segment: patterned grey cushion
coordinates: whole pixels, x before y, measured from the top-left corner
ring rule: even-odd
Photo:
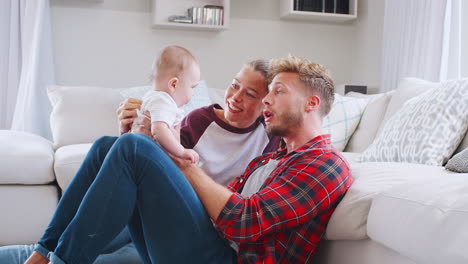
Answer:
[[[465,148],[464,150],[451,158],[447,163],[445,167],[447,169],[455,172],[464,173],[468,173],[468,148]]]
[[[446,162],[460,143],[468,127],[468,79],[444,82],[422,94],[407,101],[400,110],[388,119],[379,135],[358,159],[358,161],[383,162],[406,162],[440,166]]]

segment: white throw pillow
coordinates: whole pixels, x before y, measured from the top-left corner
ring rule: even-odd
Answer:
[[[369,100],[365,99],[355,98],[342,96],[338,94],[335,94],[335,99],[330,113],[323,119],[322,127],[325,133],[331,134],[331,142],[338,151],[343,151],[348,141],[353,134],[360,121],[362,115]]]
[[[395,91],[390,92],[372,95],[365,95],[358,93],[351,92],[346,95],[350,97],[365,98],[369,99],[369,103],[368,103],[359,123],[359,124],[349,141],[344,151],[349,152],[357,152],[361,153],[372,143],[376,136],[381,123],[386,112],[387,107]]]
[[[391,117],[385,124],[381,132],[373,143],[357,160],[361,161],[384,162],[388,161],[416,163],[440,166],[446,162],[460,143],[468,127],[468,79],[444,82],[424,93],[407,101],[400,110]]]
[[[55,148],[70,144],[91,143],[101,136],[115,136],[119,135],[118,122],[116,111],[120,102],[123,101],[123,97],[119,94],[119,89],[104,88],[83,86],[69,87],[71,86],[50,86],[48,89],[48,95],[53,108],[50,118],[51,128],[53,136]]]

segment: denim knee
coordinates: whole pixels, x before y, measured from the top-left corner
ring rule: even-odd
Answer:
[[[119,137],[109,136],[103,136],[99,138],[93,143],[90,152],[91,150],[98,151],[98,153],[103,154],[107,154],[108,151],[112,146],[118,138]]]

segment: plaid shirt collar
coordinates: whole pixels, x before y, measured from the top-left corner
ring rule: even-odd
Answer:
[[[305,144],[291,152],[287,154],[287,149],[285,148],[281,149],[276,152],[269,153],[261,156],[251,161],[251,162],[245,171],[244,174],[234,180],[227,188],[235,192],[241,192],[242,189],[247,179],[252,175],[253,171],[269,162],[270,159],[280,160],[277,167],[273,173],[272,172],[260,189],[262,189],[269,184],[278,174],[274,172],[280,169],[284,167],[284,163],[292,160],[304,152],[309,151],[312,149],[329,145],[331,145],[331,137],[328,133],[323,135],[320,135],[312,139]]]

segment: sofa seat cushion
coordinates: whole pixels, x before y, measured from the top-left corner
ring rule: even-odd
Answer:
[[[341,152],[341,153],[345,158],[348,162],[349,164],[356,163],[357,163],[356,159],[362,154],[360,153],[348,152]]]
[[[435,177],[447,173],[443,167],[439,167],[427,165],[406,163],[394,163],[376,162],[362,163],[350,162],[351,171],[355,180],[343,199],[338,205],[329,222],[326,232],[326,238],[330,240],[358,240],[368,238],[366,228],[369,211],[374,198],[381,193],[393,187],[401,185],[405,186],[408,181],[417,180],[424,182],[426,178]]]
[[[429,177],[424,181],[412,181],[404,185],[389,189],[379,195],[374,199],[368,220],[368,232],[370,237],[380,243],[405,255],[419,263],[432,264],[448,263],[455,264],[468,263],[468,253],[466,246],[468,239],[468,173],[462,174],[454,173],[440,168],[440,177]]]
[[[67,188],[73,178],[81,165],[92,144],[91,143],[87,144],[78,144],[65,146],[58,149],[55,154],[55,162],[54,167],[57,180],[58,184],[63,192]]]
[[[53,143],[39,136],[28,133],[8,130],[0,130],[0,185],[13,184],[45,184],[55,181],[53,169],[54,155]]]
[[[58,188],[54,185],[41,185],[37,186],[21,185],[0,185],[0,212],[2,212],[0,219],[0,226],[2,227],[0,233],[0,246],[20,244],[34,244],[39,240],[50,221],[58,203],[59,195]],[[0,261],[3,264],[7,263]]]

